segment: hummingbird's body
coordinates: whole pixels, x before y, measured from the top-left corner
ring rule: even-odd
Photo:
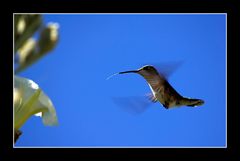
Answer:
[[[158,73],[158,71],[152,66],[150,66],[148,65],[143,67],[138,70],[128,71],[124,72],[120,72],[119,74],[130,73],[137,73],[144,77],[144,78],[147,82],[152,92],[152,94],[150,94],[150,97],[153,103],[159,101],[166,109],[178,106],[182,106],[184,105],[188,106],[192,106],[192,107],[201,105],[205,102],[203,100],[197,99],[186,98],[180,95],[169,83],[162,74]]]

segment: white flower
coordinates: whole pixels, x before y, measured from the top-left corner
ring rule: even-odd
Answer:
[[[24,78],[16,76],[14,78],[14,128],[18,130],[27,120],[31,116],[36,114],[42,118],[44,125],[48,125],[51,126],[56,125],[59,123],[58,122],[55,109],[51,101],[47,95],[42,91],[36,83],[31,80]]]

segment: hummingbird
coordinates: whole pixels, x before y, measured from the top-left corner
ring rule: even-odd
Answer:
[[[181,96],[170,84],[167,80],[164,75],[157,71],[154,66],[148,65],[146,65],[137,70],[132,70],[128,71],[120,72],[117,74],[135,73],[141,75],[147,82],[151,90],[151,94],[148,94],[148,98],[154,103],[158,102],[158,101],[167,109],[168,109],[181,106],[187,106],[194,107],[199,106],[204,104],[204,101],[201,99],[189,98]]]

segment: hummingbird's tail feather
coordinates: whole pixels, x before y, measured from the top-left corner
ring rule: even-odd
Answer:
[[[146,100],[146,96],[131,96],[127,97],[116,97],[112,98],[113,102],[123,109],[124,110],[132,114],[140,114],[146,111],[148,108],[152,103],[147,99]]]
[[[204,104],[204,101],[200,99],[185,98],[183,98],[181,102],[183,106],[184,105],[188,106],[193,107],[199,106]]]

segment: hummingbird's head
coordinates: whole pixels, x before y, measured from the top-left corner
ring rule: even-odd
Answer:
[[[149,65],[146,65],[137,70],[133,70],[129,71],[119,72],[119,74],[132,73],[137,73],[144,76],[153,75],[157,75],[158,73],[158,72],[153,66]]]
[[[139,72],[145,72],[153,74],[158,74],[158,71],[154,68],[155,67],[150,65],[146,65],[139,69]]]
[[[138,70],[138,73],[143,76],[151,76],[158,75],[159,74],[157,70],[152,66],[151,65],[147,65],[145,66],[144,66]]]

